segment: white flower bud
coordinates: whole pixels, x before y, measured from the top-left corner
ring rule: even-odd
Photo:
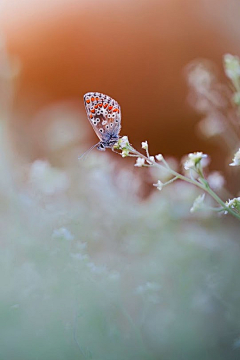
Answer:
[[[144,142],[142,142],[142,149],[147,150],[148,150],[148,142],[146,141]]]
[[[156,160],[158,161],[162,161],[163,157],[163,155],[161,154],[159,154],[155,156]]]
[[[142,167],[144,165],[145,161],[143,158],[138,157],[134,166],[138,167]]]

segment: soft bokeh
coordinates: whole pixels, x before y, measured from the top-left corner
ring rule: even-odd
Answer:
[[[161,152],[176,156],[201,149],[205,152],[212,152],[214,160],[220,167],[219,152],[224,153],[216,144],[203,141],[197,135],[194,129],[198,118],[187,102],[187,89],[185,75],[183,70],[191,60],[206,58],[217,64],[220,72],[222,61],[222,57],[225,52],[239,53],[239,35],[240,31],[238,17],[240,6],[235,0],[158,0],[126,1],[46,0],[2,0],[0,10],[1,28],[7,38],[7,46],[10,53],[18,59],[21,69],[17,82],[15,101],[15,108],[18,114],[14,121],[19,123],[24,132],[38,111],[43,105],[68,99],[75,101],[78,108],[83,110],[82,95],[89,91],[99,91],[110,95],[121,104],[123,117],[123,132],[128,135],[136,144],[146,138],[151,144],[153,152]],[[93,134],[89,133],[90,140],[95,141]],[[24,138],[24,142],[30,142],[29,138]]]
[[[228,215],[214,214],[210,211],[189,212],[195,199],[203,194],[199,190],[179,181],[160,191],[151,185],[166,176],[155,169],[135,168],[133,159],[124,159],[116,154],[93,151],[80,161],[77,157],[96,141],[83,109],[82,96],[87,91],[102,91],[114,97],[122,107],[123,134],[127,134],[134,145],[140,148],[141,141],[148,140],[151,154],[163,153],[173,168],[179,168],[179,158],[191,151],[203,151],[209,154],[215,171],[208,174],[209,182],[226,201],[231,194],[221,188],[227,183],[223,175],[237,148],[238,135],[228,136],[227,128],[229,116],[235,121],[226,80],[221,72],[223,54],[227,52],[237,53],[239,45],[238,4],[232,0],[192,1],[93,1],[4,1],[0,5],[0,14],[2,34],[0,53],[0,231],[0,285],[0,359],[23,360],[72,360],[83,359],[106,360],[180,360],[234,360],[240,358],[240,341],[239,222]],[[239,191],[238,168],[231,168],[226,175],[231,191]],[[217,63],[196,60],[205,57]],[[217,135],[226,140],[215,142]],[[208,206],[214,204],[207,198]]]

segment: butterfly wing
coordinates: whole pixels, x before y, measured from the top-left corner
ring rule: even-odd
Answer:
[[[89,92],[84,95],[84,102],[87,115],[88,119],[100,141],[107,143],[113,138],[118,138],[121,127],[121,110],[119,104],[113,99],[107,95],[101,93],[95,92]]]

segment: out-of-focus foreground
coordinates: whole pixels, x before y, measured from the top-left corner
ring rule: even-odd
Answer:
[[[105,359],[113,360],[142,359],[235,359],[239,357],[240,332],[239,303],[240,291],[239,274],[240,268],[239,225],[228,218],[213,218],[202,212],[198,217],[189,215],[189,208],[198,192],[187,185],[179,183],[161,192],[156,191],[144,201],[140,200],[141,182],[137,175],[142,169],[119,169],[118,163],[112,162],[106,154],[95,152],[79,163],[77,159],[80,149],[75,144],[79,128],[75,113],[68,106],[59,105],[45,113],[48,123],[45,128],[45,144],[49,160],[35,160],[27,165],[12,146],[8,124],[11,93],[11,72],[7,65],[6,58],[2,57],[1,94],[6,94],[1,99],[1,130],[0,153],[1,161],[0,194],[1,198],[0,219],[1,232],[0,273],[1,292],[0,313],[0,358],[16,360]]]

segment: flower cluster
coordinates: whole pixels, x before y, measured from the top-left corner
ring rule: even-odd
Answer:
[[[164,182],[160,179],[152,185],[161,191],[165,186],[179,179],[192,184],[206,192],[196,198],[190,210],[191,213],[203,209],[208,209],[204,201],[206,193],[220,205],[216,207],[211,207],[211,210],[218,212],[229,213],[240,219],[240,209],[239,202],[240,198],[235,198],[225,203],[214,191],[218,191],[222,189],[225,183],[224,177],[217,171],[212,172],[206,177],[202,169],[208,165],[209,161],[208,155],[201,152],[190,153],[184,158],[183,167],[187,174],[183,175],[174,170],[164,158],[162,154],[151,156],[149,153],[149,146],[147,141],[142,142],[142,149],[146,151],[146,155],[143,154],[134,149],[130,144],[127,136],[123,136],[115,146],[115,149],[121,150],[121,157],[132,156],[137,158],[135,164],[136,167],[154,167],[166,172],[168,175],[168,180]],[[235,166],[240,164],[240,148],[235,155],[233,161],[230,165]]]
[[[226,207],[229,208],[230,208],[237,211],[239,214],[240,212],[240,197],[236,197],[238,198],[228,199],[230,200],[226,201]],[[227,212],[228,211],[225,211],[225,215]]]
[[[114,146],[114,149],[118,150],[122,150],[122,154],[121,152],[122,157],[127,157],[129,155],[130,149],[131,147],[127,136],[123,136],[123,138],[122,136]]]
[[[205,169],[209,163],[209,157],[201,151],[190,153],[182,159],[184,174],[177,172],[175,167],[165,160],[162,154],[151,156],[149,153],[149,145],[147,141],[143,141],[141,144],[145,154],[141,153],[132,147],[127,136],[122,136],[114,147],[117,150],[121,150],[120,154],[123,158],[129,156],[136,157],[135,167],[149,167],[160,169],[160,178],[153,185],[158,190],[162,190],[167,185],[179,179],[196,186],[204,192],[196,198],[189,212],[193,212],[207,207],[204,201],[206,194],[216,202],[219,206],[208,208],[214,211],[227,214],[228,213],[240,219],[240,197],[231,199],[226,202],[221,199],[214,191],[222,191],[225,184],[225,180],[221,173],[217,171],[210,173]],[[203,131],[210,136],[221,135],[230,147],[235,142],[239,140],[238,136],[229,130],[227,123],[228,112],[224,115],[222,109],[226,109],[228,101],[218,90],[220,85],[209,61],[204,63],[194,63],[189,67],[188,80],[190,87],[195,91],[196,99],[198,99],[198,109],[205,112],[206,116],[201,125]],[[226,54],[224,57],[224,63],[226,76],[230,79],[235,90],[234,97],[234,103],[240,105],[240,59],[236,56]],[[240,166],[240,148],[235,154],[232,161],[229,166]],[[236,122],[232,123],[232,128],[236,129]]]
[[[184,163],[184,169],[187,170],[193,169],[197,169],[201,163],[201,160],[208,157],[206,156],[208,155],[201,153],[203,152],[194,152],[196,153],[192,153],[188,154],[188,158]]]

